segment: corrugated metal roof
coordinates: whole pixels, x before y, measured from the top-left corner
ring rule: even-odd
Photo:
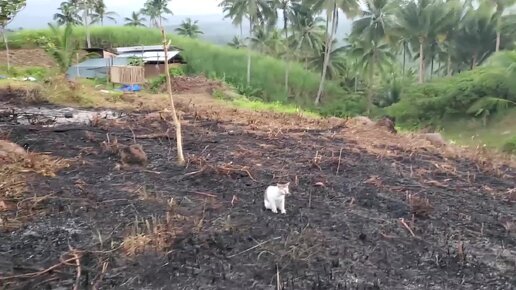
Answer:
[[[163,51],[163,45],[152,45],[148,46],[137,46],[125,47],[121,47],[115,48],[116,52],[120,54],[123,53],[129,52],[144,51]],[[173,49],[177,49],[170,46],[169,49],[169,50]]]
[[[117,58],[123,57],[121,58],[137,57],[144,58],[142,59],[146,62],[153,61],[164,61],[165,59],[165,55],[164,51],[146,51],[142,52],[131,52],[123,53],[119,54]],[[178,51],[171,51],[169,52],[168,53],[168,60],[172,59],[175,56],[180,52]]]

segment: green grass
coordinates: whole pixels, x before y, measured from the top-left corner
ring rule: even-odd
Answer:
[[[448,140],[452,140],[461,145],[470,146],[486,145],[488,147],[500,150],[506,144],[515,138],[516,138],[516,109],[513,109],[505,113],[494,116],[492,119],[486,126],[483,126],[482,121],[477,119],[459,120],[445,123],[442,133]]]
[[[307,109],[314,109],[313,101],[318,89],[320,77],[318,73],[305,70],[300,64],[292,63],[289,70],[289,94],[286,93],[284,82],[287,65],[283,61],[261,54],[252,52],[251,77],[251,82],[248,86],[246,81],[247,61],[247,51],[235,49],[227,46],[218,46],[200,40],[196,40],[175,35],[171,35],[172,44],[183,49],[182,55],[187,61],[186,71],[190,74],[203,74],[210,78],[221,79],[231,84],[241,91],[252,97],[259,97],[262,101],[271,102],[292,103]],[[161,44],[161,39],[159,31],[155,29],[128,27],[91,27],[91,39],[93,47],[107,47]],[[346,115],[360,114],[365,110],[365,104],[353,97],[335,81],[327,81],[322,99],[323,106],[322,110],[327,114]],[[12,48],[26,48],[37,47],[41,39],[47,39],[52,37],[48,29],[41,30],[24,30],[9,35]],[[81,26],[74,30],[73,35],[78,39],[85,40],[85,30]],[[334,106],[340,103],[346,103],[346,106]]]
[[[144,45],[153,45],[161,43],[161,36],[159,30],[139,27],[122,27],[91,27],[91,42],[93,47],[114,47],[121,46]],[[24,48],[32,48],[37,47],[42,39],[51,39],[53,36],[49,29],[39,29],[37,30],[24,30],[9,34],[9,44],[11,49]],[[86,47],[86,32],[84,27],[74,27],[73,36],[81,41],[81,46]],[[3,42],[0,46],[3,49]]]
[[[0,66],[0,75],[10,77],[16,78],[25,77],[33,77],[39,80],[41,80],[53,73],[55,74],[56,73],[48,69],[41,67],[27,67],[23,68],[11,67],[10,70],[7,70],[7,66]]]
[[[288,104],[284,104],[277,102],[265,102],[257,100],[250,100],[245,98],[242,98],[230,101],[226,101],[237,107],[257,111],[263,111],[281,113],[293,115],[300,115],[309,118],[320,118],[320,115],[314,112],[304,110],[294,105]]]

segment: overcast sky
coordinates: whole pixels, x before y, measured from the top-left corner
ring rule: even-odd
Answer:
[[[11,28],[19,28],[17,27],[32,28],[45,27],[47,23],[52,21],[53,14],[57,12],[61,0],[27,0],[27,6],[18,14],[13,22],[8,26]],[[168,7],[173,11],[175,16],[198,16],[221,15],[222,11],[218,6],[219,0],[171,0]],[[144,0],[104,0],[109,11],[114,11],[122,17],[129,16],[132,11],[137,11],[143,7]],[[173,17],[169,17],[173,23]]]

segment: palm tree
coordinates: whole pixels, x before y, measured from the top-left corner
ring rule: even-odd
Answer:
[[[362,17],[352,22],[352,30],[351,34],[354,36],[359,36],[365,40],[378,42],[390,36],[395,26],[395,14],[394,16],[396,6],[393,3],[386,0],[368,0],[364,2],[365,9],[361,10]]]
[[[177,28],[174,30],[180,35],[186,36],[192,38],[196,38],[201,34],[203,34],[198,25],[198,21],[197,20],[193,21],[189,18],[185,19],[182,24]]]
[[[324,46],[324,19],[313,14],[309,7],[302,5],[297,5],[296,8],[291,11],[290,20],[291,18],[291,29],[293,33],[290,37],[291,38],[290,42],[296,46],[294,56],[305,59],[305,66],[307,66],[307,58],[315,52],[319,52]]]
[[[349,17],[355,16],[358,11],[358,4],[356,0],[307,0],[314,11],[326,11],[326,32],[325,53],[325,60],[322,68],[321,79],[315,102],[316,105],[319,104],[323,91],[324,86],[324,82],[326,78],[327,69],[335,33],[336,33],[338,26],[338,16],[339,10],[343,12]]]
[[[249,23],[249,37],[248,41],[250,42],[250,39],[253,34],[256,25],[262,26],[266,26],[265,19],[273,19],[266,24],[270,24],[275,17],[266,17],[268,16],[273,16],[273,10],[268,0],[225,0],[219,5],[223,7],[227,17],[231,17],[233,19],[233,23],[240,23],[244,17],[248,19]],[[250,46],[248,43],[247,76],[247,83],[250,84],[251,78],[251,53]]]
[[[496,7],[495,17],[496,19],[496,38],[495,51],[498,52],[500,48],[501,40],[501,32],[503,25],[503,19],[504,19],[503,15],[506,10],[506,9],[510,8],[516,4],[516,0],[491,0],[493,5]]]
[[[288,24],[290,19],[290,15],[292,15],[292,14],[301,1],[302,0],[272,0],[272,4],[274,8],[275,9],[279,9],[282,11],[283,23],[283,31],[285,39],[289,38],[288,37]]]
[[[368,101],[368,113],[370,113],[372,106],[372,99],[374,91],[374,77],[377,72],[381,75],[384,73],[386,68],[390,67],[395,59],[395,57],[392,53],[387,43],[383,39],[378,42],[374,40],[354,38],[349,38],[351,44],[349,45],[350,53],[357,61],[357,66],[363,73],[368,75],[369,90],[367,95]]]
[[[73,33],[72,26],[69,22],[63,31],[62,31],[57,27],[51,24],[49,24],[50,29],[53,35],[56,36],[52,42],[48,43],[45,48],[47,52],[55,61],[58,65],[61,73],[63,73],[72,65],[74,57],[77,51],[78,47],[76,42],[73,38]]]
[[[244,20],[246,16],[247,7],[245,1],[231,0],[223,0],[218,6],[223,8],[224,18],[232,18],[232,24],[240,28],[240,38],[243,38],[243,29],[242,25]]]
[[[236,49],[238,49],[246,47],[245,42],[240,38],[236,36],[234,36],[231,42],[230,41],[227,45]]]
[[[117,23],[116,17],[120,16],[116,13],[112,11],[107,11],[107,8],[104,2],[104,0],[97,0],[94,4],[93,12],[97,15],[94,15],[97,17],[100,22],[102,27],[104,24],[104,19],[106,19],[110,20],[115,23]]]
[[[440,0],[415,0],[407,3],[398,10],[397,21],[398,19],[397,30],[401,31],[405,35],[410,39],[413,46],[419,45],[419,51],[418,55],[419,59],[419,83],[423,83],[425,78],[425,56],[424,49],[433,36],[442,31],[442,29],[448,14],[445,3]]]
[[[73,5],[78,12],[82,12],[82,18],[81,16],[82,24],[85,26],[87,47],[91,49],[91,43],[90,26],[96,22],[95,17],[92,17],[95,6],[100,0],[69,0],[70,4]]]
[[[74,25],[80,25],[82,21],[77,9],[72,3],[66,1],[61,3],[59,8],[58,9],[59,12],[54,14],[53,18],[57,23],[59,25],[68,25],[66,24]]]
[[[326,79],[328,80],[335,79],[339,76],[344,74],[347,70],[346,61],[345,57],[346,47],[339,47],[337,48],[333,48],[329,55],[329,60],[327,63],[327,68]],[[326,49],[323,44],[318,51],[315,51],[312,56],[308,60],[308,65],[312,70],[320,72],[323,68],[325,62],[326,56]],[[335,39],[332,44],[332,47],[334,47],[337,41]]]
[[[124,19],[125,23],[126,21],[125,26],[138,26],[145,27],[145,26],[144,22],[146,21],[145,17],[141,16],[141,13],[139,12],[133,11],[130,17],[125,17]]]
[[[491,54],[495,49],[497,34],[496,25],[497,27],[496,13],[492,7],[484,3],[480,5],[477,9],[471,9],[467,11],[461,23],[457,40],[461,44],[458,48],[458,51],[461,55],[465,63],[469,63],[470,69],[474,68]]]
[[[147,0],[144,5],[142,12],[143,14],[149,16],[149,21],[156,27],[161,27],[163,20],[168,20],[163,16],[167,14],[173,15],[172,11],[168,7],[169,0]]]

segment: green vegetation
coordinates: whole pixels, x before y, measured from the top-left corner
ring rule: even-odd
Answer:
[[[10,57],[8,41],[6,30],[7,25],[11,22],[19,11],[24,8],[26,4],[26,0],[0,0],[0,32],[3,38],[3,42],[5,49],[7,65],[7,70],[11,69],[10,68]]]
[[[216,90],[213,94],[214,97],[220,100],[222,100],[234,106],[241,108],[248,109],[256,111],[263,111],[281,113],[292,115],[299,115],[310,118],[320,118],[321,116],[319,113],[303,109],[298,106],[291,104],[286,104],[278,102],[265,102],[261,100],[256,99],[247,97],[245,95],[241,95],[237,97],[229,98],[225,96],[223,92]]]
[[[6,66],[0,66],[0,75],[2,75],[8,77],[18,78],[27,77],[32,77],[37,79],[38,80],[42,80],[49,76],[49,75],[53,73],[49,70],[45,68],[39,67],[28,67],[21,69],[16,67],[12,67],[8,70]]]
[[[193,38],[196,38],[203,33],[200,29],[198,25],[198,21],[192,21],[192,19],[191,18],[187,18],[179,27],[174,30],[180,35]]]
[[[505,142],[503,146],[502,147],[502,151],[509,154],[516,154],[516,136],[514,136],[514,137]]]
[[[502,114],[495,115],[486,125],[481,120],[475,119],[466,119],[450,121],[443,125],[442,130],[443,135],[448,139],[455,141],[457,144],[475,147],[485,145],[490,148],[496,148],[503,149],[504,144],[509,143],[516,137],[516,109],[512,109]]]
[[[156,43],[160,43],[160,32],[157,30],[140,27],[91,27],[91,44],[95,47],[111,47],[137,45],[155,45]],[[12,48],[34,48],[54,37],[50,30],[46,29],[42,29],[38,30],[24,30],[16,32],[11,35],[9,43]],[[73,32],[73,37],[76,39],[84,39],[86,32],[83,27],[74,27]]]
[[[452,77],[439,79],[425,84],[414,84],[403,91],[400,101],[387,108],[387,112],[396,117],[398,123],[411,128],[428,126],[439,127],[451,120],[474,118],[481,118],[485,124],[490,117],[511,107],[516,104],[516,91],[512,85],[513,80],[507,73],[505,69],[497,67],[485,67],[465,72]]]

